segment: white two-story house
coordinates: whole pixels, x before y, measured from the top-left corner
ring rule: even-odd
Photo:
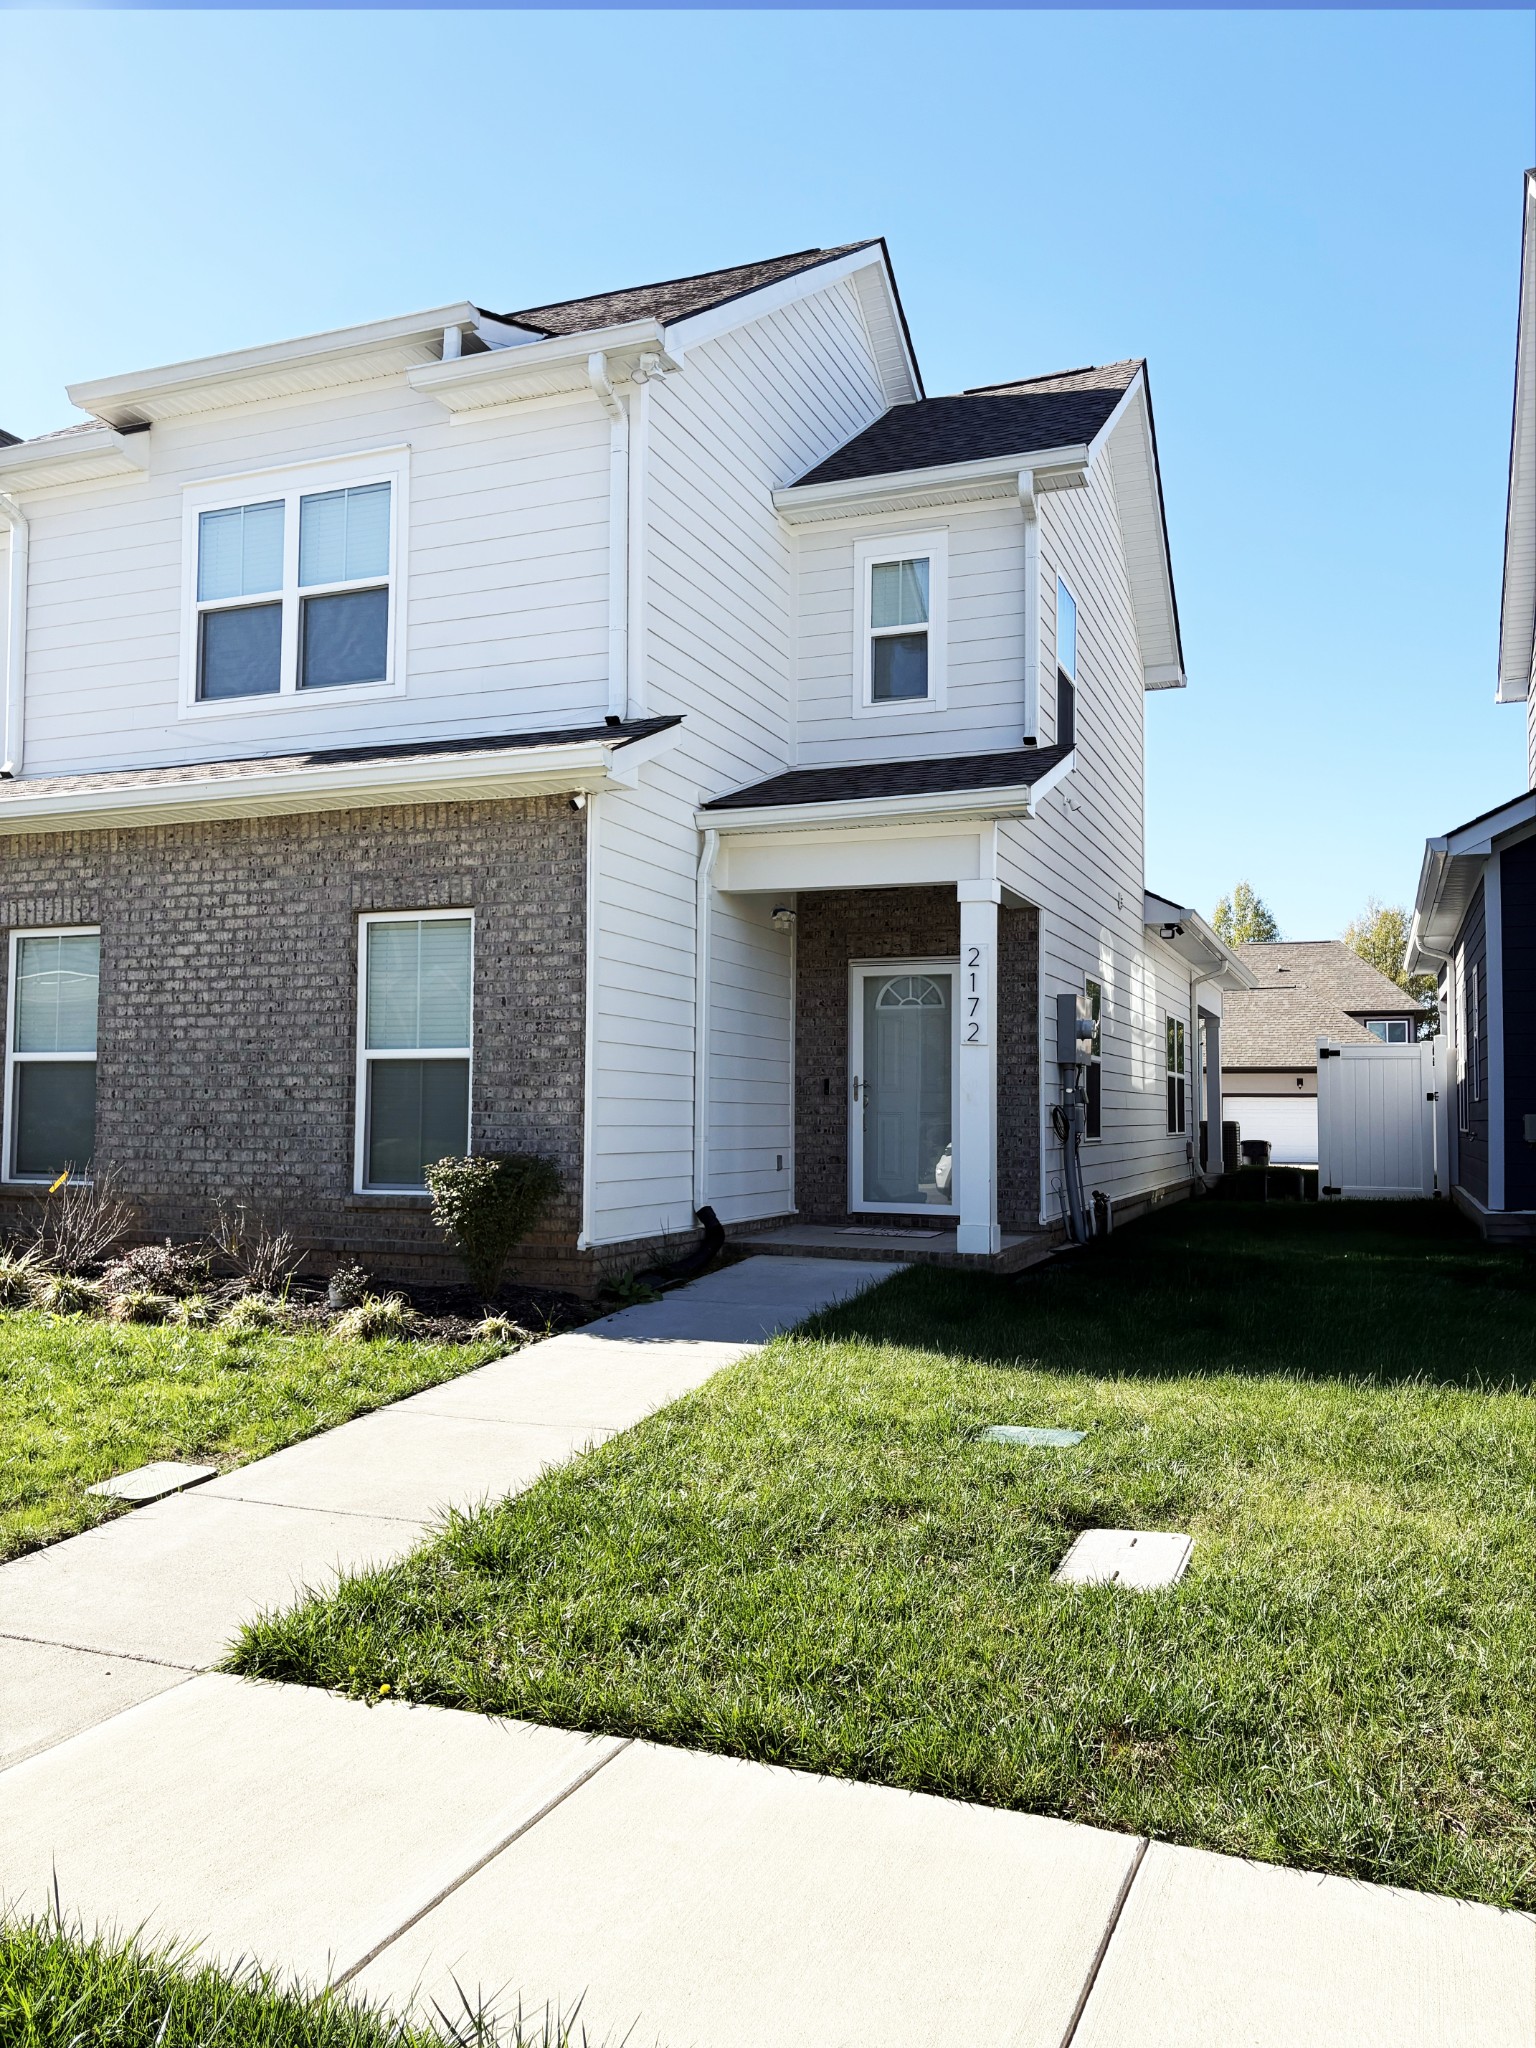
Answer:
[[[0,921],[7,928],[2,1210],[14,1221],[64,1169],[110,1168],[152,1233],[195,1233],[231,1197],[283,1220],[316,1253],[406,1274],[441,1253],[422,1193],[425,1165],[450,1152],[535,1150],[556,1162],[565,1188],[523,1271],[574,1285],[688,1242],[706,1205],[734,1232],[907,1231],[914,1246],[1005,1264],[1019,1240],[1060,1226],[1065,1192],[1056,996],[1092,1004],[1082,1182],[1119,1216],[1202,1184],[1201,1120],[1220,1125],[1220,996],[1244,971],[1196,916],[1144,886],[1144,703],[1185,681],[1146,368],[1136,361],[926,399],[884,243],[876,241],[496,316],[471,303],[70,387],[85,424],[0,447],[0,573],[7,596]]]

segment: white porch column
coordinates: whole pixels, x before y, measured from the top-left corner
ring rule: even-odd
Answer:
[[[957,1250],[962,1253],[991,1255],[1000,1249],[997,1184],[997,949],[1000,884],[994,880],[962,880],[956,883],[960,917],[959,1036],[954,1147],[954,1177],[958,1210]]]
[[[1220,1019],[1207,1012],[1203,1014],[1206,1061],[1206,1118],[1208,1133],[1206,1172],[1208,1176],[1219,1177],[1223,1170],[1222,1135],[1223,1101],[1221,1068]]]

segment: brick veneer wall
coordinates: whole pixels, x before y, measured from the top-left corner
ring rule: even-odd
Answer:
[[[475,913],[474,1058],[471,1116],[475,1150],[536,1150],[560,1167],[565,1192],[516,1265],[520,1278],[580,1286],[590,1275],[574,1248],[580,1217],[584,1050],[585,822],[565,798],[418,806],[0,839],[0,921],[9,928],[88,923],[101,926],[97,1157],[141,1208],[146,1235],[195,1235],[207,1229],[219,1200],[244,1200],[325,1256],[354,1255],[381,1277],[457,1278],[420,1198],[366,1198],[353,1195],[358,919],[360,912],[468,907]],[[36,1198],[12,1194],[3,1205],[12,1223]]]
[[[796,1204],[801,1220],[826,1224],[848,1222],[849,963],[856,959],[959,956],[959,908],[953,889],[916,887],[800,894],[796,938]],[[1004,1228],[1039,1227],[1039,1100],[1038,913],[1032,909],[1003,909],[999,925],[999,1209]],[[908,1220],[934,1222],[919,1209]]]

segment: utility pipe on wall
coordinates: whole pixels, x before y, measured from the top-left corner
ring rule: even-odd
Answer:
[[[610,419],[609,566],[608,629],[609,715],[623,718],[629,715],[629,617],[631,570],[629,558],[630,428],[628,411],[611,384],[605,353],[596,350],[588,357],[588,381]]]
[[[1040,582],[1039,557],[1039,518],[1034,473],[1026,468],[1018,475],[1018,495],[1025,522],[1024,549],[1024,623],[1025,645],[1024,683],[1024,737],[1027,743],[1035,741],[1038,735],[1039,715]]]
[[[13,496],[0,492],[0,514],[8,523],[10,532],[5,707],[4,758],[0,765],[0,777],[12,778],[21,772],[24,739],[26,620],[28,582],[29,522]]]

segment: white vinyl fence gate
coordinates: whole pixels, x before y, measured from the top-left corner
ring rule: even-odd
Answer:
[[[1438,1083],[1435,1040],[1406,1045],[1377,1044],[1337,1046],[1318,1041],[1318,1145],[1320,1197],[1337,1199],[1411,1199],[1432,1197],[1435,1192]]]

